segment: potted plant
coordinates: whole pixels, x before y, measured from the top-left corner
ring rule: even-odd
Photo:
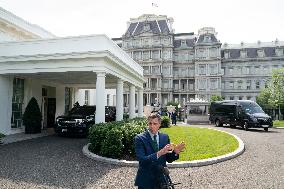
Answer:
[[[23,118],[23,123],[25,127],[25,133],[28,134],[40,133],[41,131],[41,127],[42,115],[40,111],[39,106],[36,99],[33,97],[32,97],[27,106],[24,113]]]
[[[4,134],[0,133],[0,144],[4,144],[3,143],[2,139],[6,136]]]

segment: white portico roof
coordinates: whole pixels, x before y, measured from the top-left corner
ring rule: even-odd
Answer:
[[[19,42],[8,42],[0,43],[0,74],[24,74],[39,73],[43,74],[48,73],[54,73],[75,72],[79,71],[83,73],[92,72],[105,72],[112,75],[134,84],[137,86],[142,87],[144,79],[143,78],[143,68],[137,63],[125,52],[119,47],[109,38],[105,35],[93,35],[89,36],[84,36],[61,38],[35,40]]]

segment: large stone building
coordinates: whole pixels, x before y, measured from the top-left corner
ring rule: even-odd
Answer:
[[[196,98],[209,100],[212,95],[220,95],[227,99],[248,99],[255,100],[260,91],[265,85],[266,80],[270,78],[272,69],[275,69],[284,67],[284,42],[277,41],[269,43],[244,44],[236,45],[222,44],[217,38],[217,34],[214,28],[209,27],[201,28],[197,34],[191,33],[175,33],[172,27],[173,19],[166,16],[146,14],[136,18],[130,19],[125,34],[120,38],[114,39],[127,53],[143,67],[145,80],[144,87],[144,104],[160,104],[164,105],[170,101],[175,101],[183,104],[191,99]],[[127,94],[125,104],[127,104]]]

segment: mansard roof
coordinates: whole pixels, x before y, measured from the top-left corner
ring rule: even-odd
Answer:
[[[195,43],[195,38],[191,39],[186,39],[182,40],[184,39],[180,39],[174,40],[173,46],[174,44],[174,48],[178,48],[181,47],[181,42],[184,41],[186,42],[186,46],[189,47],[194,47]]]
[[[229,52],[229,59],[236,59],[240,58],[240,53],[241,49],[243,49],[245,50],[247,54],[247,58],[256,58],[258,57],[257,52],[257,50],[259,50],[263,49],[265,56],[266,57],[272,57],[276,56],[275,49],[275,47],[258,47],[260,48],[255,47],[251,47],[249,48],[242,48],[222,49],[222,54],[221,52],[222,59],[224,56],[224,51]]]
[[[198,43],[215,43],[219,42],[214,34],[207,33],[209,34],[203,34],[199,35],[197,42]],[[206,36],[210,37],[207,39]]]
[[[145,20],[147,21],[131,23],[128,28],[126,33],[124,34],[127,35],[133,36],[138,35],[145,32],[148,32],[156,34],[169,34],[170,32],[170,30],[166,20],[159,20],[149,21]],[[146,31],[144,30],[144,26],[146,25],[149,24],[150,28]]]

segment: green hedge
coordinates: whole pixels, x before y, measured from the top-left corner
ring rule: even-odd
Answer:
[[[131,120],[116,122],[102,123],[94,125],[90,129],[88,138],[90,143],[89,150],[94,153],[100,155],[107,157],[114,158],[119,158],[117,159],[125,158],[125,156],[131,157],[135,157],[134,142],[134,137],[138,134],[144,131],[147,126],[147,120],[144,118],[136,118]]]
[[[169,128],[170,126],[170,118],[167,116],[161,116],[161,128]]]

